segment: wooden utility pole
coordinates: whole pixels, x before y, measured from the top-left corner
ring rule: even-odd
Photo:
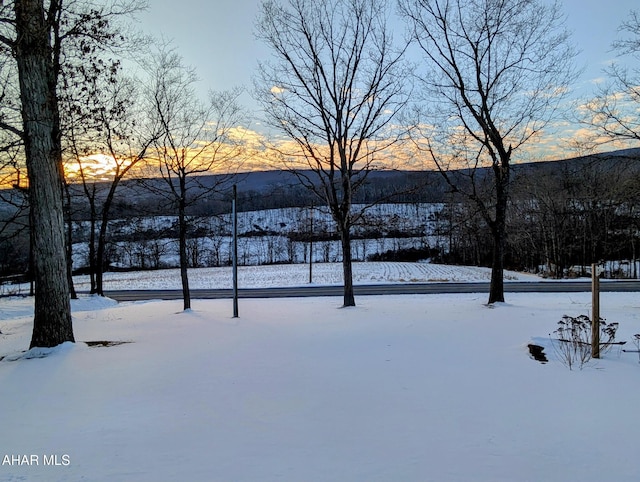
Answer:
[[[591,324],[592,332],[592,358],[596,359],[600,358],[600,307],[599,296],[600,288],[598,268],[597,264],[593,263],[591,267],[592,271],[592,326]]]

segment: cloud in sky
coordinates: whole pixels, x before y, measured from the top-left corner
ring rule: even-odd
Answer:
[[[258,62],[268,59],[271,55],[267,48],[254,37],[253,29],[260,7],[260,0],[219,0],[215,2],[203,2],[199,0],[181,0],[179,9],[172,0],[152,0],[149,11],[140,16],[143,28],[174,40],[176,47],[187,63],[196,67],[203,89],[225,90],[238,86],[250,87]],[[572,33],[573,40],[580,52],[576,63],[584,68],[584,72],[574,87],[576,97],[589,98],[594,92],[594,82],[599,82],[604,78],[603,69],[615,56],[610,47],[618,34],[617,29],[632,9],[638,9],[637,0],[617,0],[614,4],[597,0],[563,0],[561,4],[567,19],[567,27]],[[553,129],[547,129],[538,141],[541,152],[537,157],[548,158],[560,153],[561,147],[570,136],[580,131],[561,131],[557,126]],[[242,98],[249,108],[258,111],[254,100],[247,94]],[[404,25],[399,21],[395,27],[398,39],[402,37]],[[253,125],[253,129],[260,130],[261,126]],[[558,135],[556,139],[546,137]]]
[[[271,54],[253,35],[254,24],[259,11],[261,0],[218,0],[214,2],[204,2],[200,0],[183,0],[178,4],[172,0],[151,0],[149,10],[139,15],[140,27],[149,33],[173,40],[178,53],[184,57],[185,63],[196,68],[204,95],[210,88],[217,91],[228,90],[238,86],[250,87],[259,60],[267,60]],[[580,53],[576,63],[586,69],[574,87],[576,96],[583,99],[591,97],[598,85],[607,81],[602,69],[617,58],[610,46],[618,34],[617,29],[632,9],[640,9],[637,0],[617,0],[613,2],[598,0],[563,0],[561,4],[567,17],[567,26]],[[575,154],[576,141],[595,135],[583,127],[565,120],[549,126],[526,147],[522,154],[522,159],[539,160],[557,159]],[[238,126],[233,135],[244,143],[246,155],[245,164],[247,170],[278,168],[277,159],[265,151],[265,131],[257,121],[249,126]],[[418,168],[424,165],[421,158],[407,154],[406,148],[397,156],[390,154],[388,158],[403,159],[408,167]],[[248,93],[242,97],[244,103],[259,116],[255,103]],[[107,176],[108,166],[95,162],[95,169]],[[276,144],[288,141],[270,133],[270,141]],[[398,23],[395,36],[401,38],[404,26]],[[607,144],[606,148],[628,147],[626,144]]]

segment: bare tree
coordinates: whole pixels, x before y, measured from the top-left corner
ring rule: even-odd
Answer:
[[[590,127],[596,127],[595,139],[591,139],[590,147],[594,147],[599,144],[616,141],[640,142],[640,117],[637,112],[640,105],[640,67],[630,68],[618,62],[613,62],[605,71],[608,75],[608,81],[599,85],[596,96],[584,105],[582,121]],[[614,42],[613,47],[621,57],[627,56],[640,61],[640,13],[633,10],[619,28],[620,32],[626,36]]]
[[[217,93],[211,92],[208,101],[202,102],[196,94],[194,87],[197,78],[194,71],[184,65],[180,56],[171,51],[161,50],[155,58],[151,67],[150,108],[152,119],[156,123],[159,134],[154,142],[154,154],[160,175],[164,181],[165,189],[159,191],[172,205],[178,214],[179,252],[184,309],[190,309],[191,305],[188,272],[189,260],[187,246],[187,240],[189,223],[188,208],[204,197],[211,196],[213,192],[228,187],[240,164],[241,149],[237,139],[233,137],[234,129],[243,121],[243,112],[237,101],[240,90]],[[204,184],[202,175],[209,174],[215,171],[222,172],[219,176],[206,178],[210,184]]]
[[[428,109],[424,125],[431,126],[423,134],[427,139],[422,146],[427,151],[454,191],[462,193],[476,204],[491,232],[493,242],[492,271],[489,303],[504,301],[503,272],[510,170],[515,155],[545,127],[557,112],[558,107],[576,73],[572,63],[574,52],[563,24],[560,5],[543,3],[537,0],[399,0],[401,10],[407,19],[413,38],[423,54],[426,70],[420,76]],[[456,177],[449,173],[451,168],[465,168]],[[492,180],[482,173],[487,166],[492,174]]]
[[[68,162],[73,164],[67,170],[74,170],[82,185],[82,190],[89,206],[90,222],[89,247],[89,262],[92,293],[103,295],[103,278],[108,227],[117,189],[120,183],[145,157],[147,150],[157,137],[154,126],[146,122],[140,99],[140,90],[136,81],[121,74],[119,63],[115,62],[102,69],[99,65],[90,70],[90,78],[86,78],[84,72],[79,72],[82,78],[76,88],[69,86],[65,89],[63,99],[66,103],[67,113],[65,127]]]
[[[396,49],[387,22],[390,15],[387,3],[381,0],[290,0],[284,5],[271,1],[264,1],[256,33],[273,51],[275,62],[261,64],[257,83],[258,95],[271,125],[286,135],[293,145],[290,149],[281,144],[280,151],[288,168],[295,172],[302,184],[328,205],[341,239],[344,285],[343,306],[354,306],[351,255],[351,229],[361,213],[354,213],[352,203],[354,193],[365,183],[368,173],[380,165],[382,153],[399,141],[400,135],[394,123],[407,101],[405,87],[408,71],[403,60],[403,50]]]
[[[145,46],[148,40],[129,28],[125,21],[147,6],[142,0],[110,1],[98,6],[79,0],[70,0],[65,9],[65,28],[61,36],[66,42],[64,58],[61,67],[60,98],[61,102],[64,158],[75,165],[90,207],[91,227],[89,249],[89,260],[92,292],[102,295],[107,230],[116,191],[120,182],[143,157],[154,135],[145,123],[145,117],[139,110],[138,82],[123,75],[120,57]],[[103,160],[100,164],[103,172],[92,172],[85,164],[90,156],[100,156]],[[99,193],[95,183],[107,181],[106,193]]]
[[[13,185],[19,185],[20,177],[23,166],[21,162],[24,156],[22,135],[19,85],[17,85],[17,69],[12,50],[14,42],[11,37],[14,33],[13,13],[12,4],[5,4],[0,2],[0,186]]]

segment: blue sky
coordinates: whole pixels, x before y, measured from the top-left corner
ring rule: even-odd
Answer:
[[[225,90],[241,85],[251,87],[251,79],[259,57],[268,55],[268,51],[253,37],[253,28],[260,4],[260,0],[216,0],[212,1],[192,0],[151,0],[149,10],[141,16],[143,27],[153,34],[173,40],[175,45],[187,64],[195,67],[203,84],[214,90]]]
[[[195,67],[200,78],[200,91],[204,93],[211,89],[219,91],[241,86],[251,89],[253,76],[259,59],[269,58],[269,50],[254,38],[253,31],[261,0],[215,0],[211,1],[193,0],[151,0],[149,10],[140,16],[143,29],[151,33],[171,40],[188,65]],[[594,91],[594,80],[604,78],[603,69],[616,55],[611,50],[611,43],[617,36],[617,29],[632,9],[640,9],[637,0],[565,0],[560,2],[567,16],[567,27],[572,33],[572,40],[580,53],[576,61],[577,67],[584,68],[584,72],[574,87],[575,94],[581,98],[589,97]],[[247,93],[241,100],[250,109],[256,109],[256,104]],[[558,139],[547,138],[545,143],[557,150],[560,143]],[[397,35],[401,37],[403,25],[399,23]],[[246,127],[259,130],[258,125]]]
[[[223,90],[239,85],[251,86],[251,78],[259,58],[265,58],[270,54],[264,46],[253,38],[253,27],[261,0],[217,0],[213,1],[191,0],[151,0],[149,11],[141,16],[143,27],[153,33],[173,40],[187,64],[195,66],[204,85],[215,90]],[[577,64],[587,67],[581,81],[588,82],[601,75],[602,66],[615,56],[610,50],[611,41],[616,37],[616,30],[631,9],[640,9],[637,0],[566,0],[561,2],[567,15],[568,27],[573,33],[573,40],[581,52]]]

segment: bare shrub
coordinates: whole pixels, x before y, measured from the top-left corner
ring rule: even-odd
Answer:
[[[592,358],[592,320],[586,315],[581,315],[574,317],[567,315],[563,315],[562,319],[558,323],[558,328],[553,332],[557,337],[553,342],[554,350],[559,360],[563,363],[570,369],[577,365],[580,369]],[[605,320],[601,318],[599,319],[600,329],[600,355],[606,354],[614,346],[618,323],[611,323],[607,324]]]

